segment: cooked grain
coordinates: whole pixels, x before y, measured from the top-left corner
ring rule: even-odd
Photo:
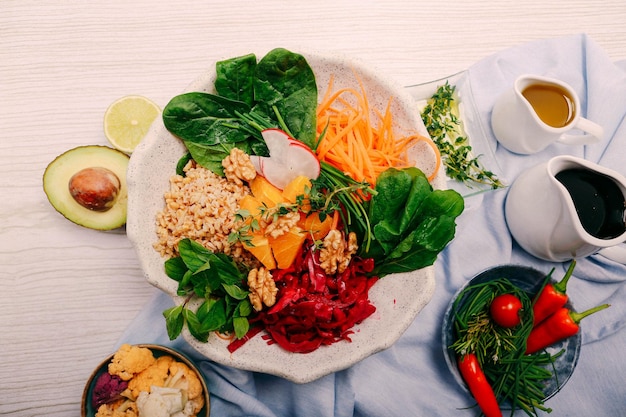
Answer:
[[[177,246],[179,241],[185,237],[196,241],[211,251],[224,253],[231,256],[237,262],[251,263],[251,257],[250,253],[243,249],[241,243],[229,244],[228,237],[236,221],[235,215],[239,208],[238,201],[245,195],[251,193],[247,186],[233,182],[218,176],[209,170],[197,165],[192,161],[184,168],[185,176],[175,175],[170,178],[170,190],[164,194],[165,208],[156,215],[158,241],[153,246],[165,259],[178,255]]]

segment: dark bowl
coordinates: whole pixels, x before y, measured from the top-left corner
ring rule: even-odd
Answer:
[[[453,318],[456,311],[453,311],[453,305],[458,296],[467,286],[486,282],[500,278],[506,278],[514,285],[531,295],[537,294],[549,272],[545,273],[529,267],[517,265],[502,265],[485,270],[477,275],[460,289],[454,296],[444,315],[442,333],[442,343],[446,362],[450,371],[460,386],[469,393],[466,385],[461,376],[457,367],[455,352],[450,347],[454,342],[454,333]],[[581,344],[581,337],[580,333],[561,341],[546,349],[547,353],[555,354],[564,348],[564,353],[555,360],[554,367],[551,371],[556,374],[556,378],[546,380],[543,390],[545,396],[544,401],[556,394],[566,383],[571,376],[576,366],[579,357]],[[572,303],[568,301],[566,307],[573,309]]]
[[[210,397],[209,392],[202,374],[192,361],[183,354],[168,347],[152,344],[137,344],[136,346],[150,349],[156,358],[167,355],[172,357],[178,361],[184,363],[197,374],[201,382],[205,399],[205,405],[196,416],[201,417],[209,417],[210,407]],[[99,376],[108,370],[108,365],[115,354],[111,354],[98,365],[89,378],[83,391],[81,407],[81,417],[95,417],[97,410],[93,408],[91,400],[93,389],[96,381]]]

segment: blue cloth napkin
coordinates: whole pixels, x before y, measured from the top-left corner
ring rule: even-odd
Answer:
[[[277,377],[234,369],[214,363],[202,357],[181,339],[171,342],[166,335],[162,311],[172,305],[171,298],[158,291],[127,329],[118,343],[156,343],[171,346],[189,355],[201,368],[211,393],[211,416],[301,417],[362,416],[473,416],[478,414],[471,397],[459,386],[446,366],[441,339],[441,326],[444,313],[455,292],[477,273],[494,266],[509,263],[530,266],[547,273],[554,267],[554,277],[563,277],[568,264],[554,264],[539,260],[526,253],[512,240],[506,225],[503,209],[506,189],[475,194],[466,198],[466,210],[459,219],[455,240],[440,254],[436,267],[437,286],[432,300],[419,314],[403,336],[391,347],[364,360],[349,368],[307,384],[295,384]],[[574,154],[626,174],[626,62],[614,63],[586,34],[568,37],[530,42],[483,59],[468,69],[457,86],[469,114],[467,128],[473,140],[483,148],[492,150],[499,166],[493,168],[505,182],[511,183],[522,170],[559,154]],[[626,344],[626,267],[598,255],[579,260],[568,291],[578,311],[606,302],[613,306],[582,322],[583,344],[578,364],[571,378],[562,391],[546,402],[556,416],[626,416],[626,360],[623,351]],[[516,155],[498,146],[489,126],[491,108],[497,96],[512,85],[514,79],[521,73],[532,73],[559,78],[571,84],[580,95],[585,116],[605,127],[606,137],[601,144],[576,147],[553,145],[540,153],[529,156]]]

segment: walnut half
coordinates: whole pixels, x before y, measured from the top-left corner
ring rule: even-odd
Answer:
[[[332,229],[324,239],[320,255],[321,268],[329,275],[335,274],[337,272],[341,273],[345,271],[350,261],[352,256],[358,248],[356,235],[353,231],[349,233],[347,242],[343,239],[343,234],[340,230]]]
[[[249,298],[253,308],[257,311],[262,311],[263,305],[270,307],[274,305],[276,301],[276,295],[278,290],[272,277],[270,271],[263,267],[251,269],[248,274]]]
[[[224,168],[224,172],[227,179],[237,184],[241,185],[244,180],[248,182],[252,180],[256,177],[256,171],[252,163],[248,154],[238,148],[233,148],[228,156],[222,160],[222,165]]]
[[[300,214],[296,211],[292,211],[282,215],[275,214],[277,215],[268,216],[270,220],[266,227],[265,231],[266,235],[276,238],[283,235],[287,233],[296,226],[300,219]]]

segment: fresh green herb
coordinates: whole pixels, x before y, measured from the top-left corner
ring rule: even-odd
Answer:
[[[260,133],[264,128],[275,127],[288,131],[291,135],[309,146],[313,145],[316,135],[317,86],[314,74],[304,57],[281,48],[270,51],[256,64],[256,57],[251,54],[218,62],[216,66],[217,76],[214,84],[217,94],[201,92],[189,92],[174,97],[163,109],[163,119],[165,127],[184,142],[193,159],[199,164],[219,175],[223,175],[222,161],[235,146],[250,154],[267,155],[267,149]]]
[[[485,169],[482,165],[478,156],[474,157],[468,139],[463,131],[459,115],[458,105],[455,96],[455,87],[446,82],[444,85],[440,86],[432,97],[427,100],[427,104],[420,114],[429,134],[439,149],[447,174],[451,178],[471,186],[472,183],[485,184],[494,189],[500,188],[504,186],[494,173]]]
[[[223,254],[211,252],[198,243],[189,239],[182,239],[178,245],[180,256],[171,258],[165,262],[166,275],[179,283],[177,291],[178,295],[186,298],[183,304],[167,309],[163,313],[169,338],[173,340],[179,336],[185,324],[192,335],[200,341],[206,342],[211,332],[234,333],[237,338],[242,338],[249,329],[248,317],[253,311],[249,300],[247,287],[244,283],[246,276],[238,267],[231,258]],[[195,312],[188,306],[193,299],[200,299],[201,303]]]
[[[556,376],[551,370],[556,359],[562,352],[552,355],[545,353],[530,355],[525,355],[527,337],[533,326],[532,299],[528,294],[514,285],[506,277],[491,281],[470,285],[463,290],[454,302],[452,307],[454,322],[455,342],[449,347],[459,356],[469,353],[474,353],[492,387],[499,403],[509,403],[512,408],[512,414],[517,409],[524,411],[528,416],[537,416],[537,410],[550,412],[550,409],[544,406],[544,388],[547,380]],[[492,302],[497,296],[504,294],[512,294],[521,300],[520,321],[519,326],[506,328],[496,324],[489,316],[489,309]]]
[[[464,199],[454,190],[433,190],[423,172],[417,168],[411,167],[400,170],[393,168],[388,169],[379,175],[375,189],[375,193],[369,202],[367,216],[370,224],[372,236],[371,248],[361,247],[360,256],[374,258],[376,267],[372,273],[381,276],[393,273],[406,272],[422,268],[433,264],[441,250],[453,239],[456,227],[455,220],[464,210]]]
[[[247,246],[254,246],[252,242],[252,234],[260,229],[259,219],[252,216],[249,210],[241,209],[235,213],[235,221],[239,224],[243,224],[239,228],[230,232],[227,239],[228,243],[232,245],[239,241],[240,242]]]
[[[312,182],[313,186],[309,198],[312,210],[320,212],[320,218],[323,222],[326,215],[336,210],[340,210],[343,224],[347,232],[355,230],[360,237],[361,245],[369,248],[372,238],[371,228],[367,210],[366,200],[377,192],[366,182],[358,182],[335,167],[325,162],[321,162],[320,177]],[[340,209],[344,207],[345,211]]]

